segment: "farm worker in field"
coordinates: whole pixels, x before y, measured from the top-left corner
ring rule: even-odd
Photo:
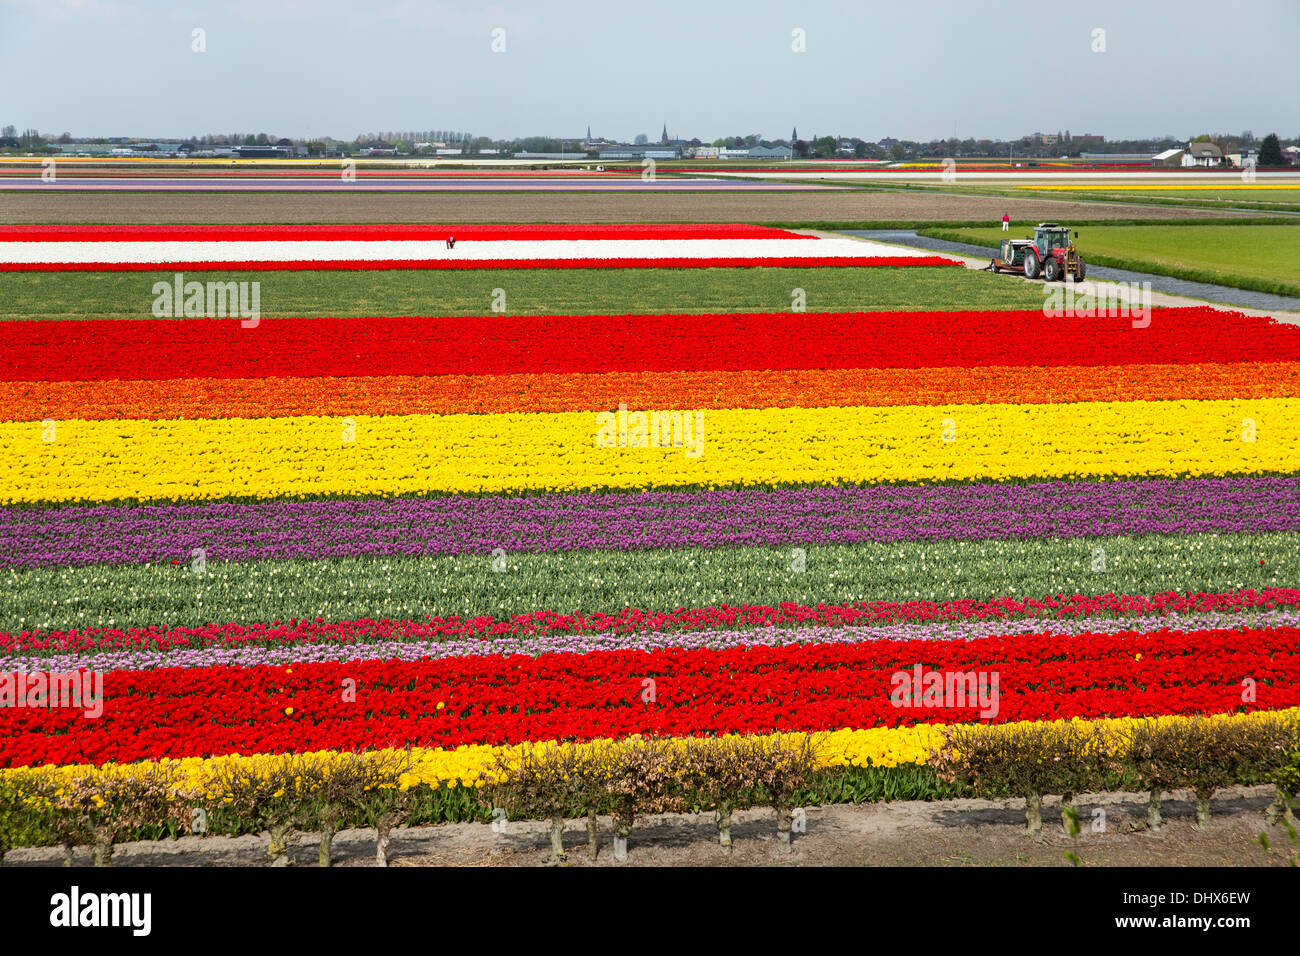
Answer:
[[[450,249],[454,248],[455,242],[454,236],[449,236],[446,241],[446,248]]]
[[[1009,231],[1009,215],[1005,211],[1002,220],[1002,231]]]

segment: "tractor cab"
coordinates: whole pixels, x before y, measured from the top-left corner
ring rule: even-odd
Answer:
[[[1055,249],[1068,249],[1071,245],[1069,228],[1060,226],[1054,223],[1041,223],[1035,228],[1034,243],[1040,259],[1046,259]]]

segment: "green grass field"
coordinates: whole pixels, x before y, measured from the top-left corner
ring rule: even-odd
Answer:
[[[1041,188],[1036,185],[1020,185],[999,182],[963,183],[959,180],[956,185],[932,186],[934,190],[966,195],[998,196],[1010,199],[1030,199],[1050,201],[1090,202],[1104,204],[1129,203],[1138,206],[1161,206],[1215,210],[1243,210],[1260,214],[1300,212],[1300,189],[1236,189],[1228,187],[1209,189],[1154,189],[1149,187],[1122,189],[1079,182],[1076,188]],[[1135,218],[1142,218],[1135,208]]]
[[[1107,202],[1138,202],[1146,204],[1189,206],[1203,206],[1207,208],[1230,208],[1289,212],[1300,211],[1300,191],[1280,189],[1234,189],[1230,188],[1197,190],[1101,190],[1082,188],[1078,190],[1040,190],[1016,189],[1009,194],[1023,197],[1027,195],[1042,199],[1062,199]]]
[[[1202,224],[1183,226],[1088,226],[1080,229],[1079,248],[1087,263],[1169,275],[1187,279],[1286,295],[1300,295],[1300,222],[1295,226],[1273,226]],[[921,229],[920,234],[996,247],[1005,235],[999,226],[964,229]],[[1012,223],[1009,235],[1019,239],[1032,232],[1033,223]]]
[[[770,312],[790,310],[795,289],[804,289],[806,311],[952,310],[1042,308],[1042,293],[1035,288],[959,267],[828,268],[464,270],[202,272],[186,274],[186,281],[260,281],[260,309],[263,317],[302,316],[491,315],[494,289],[505,290],[505,312],[516,315]],[[155,282],[173,282],[173,271],[127,273],[0,273],[0,320],[121,319],[151,318]]]
[[[1290,189],[1245,189],[1229,187],[1206,189],[1102,189],[1082,187],[1077,190],[1021,190],[1053,194],[1065,192],[1083,197],[1105,196],[1109,199],[1140,198],[1171,198],[1223,202],[1236,202],[1240,201],[1300,204],[1300,190]]]

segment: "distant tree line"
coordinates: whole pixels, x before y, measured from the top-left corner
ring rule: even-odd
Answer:
[[[864,159],[885,160],[963,158],[1033,158],[1078,157],[1083,151],[1095,154],[1155,154],[1168,149],[1185,147],[1189,139],[1172,135],[1143,139],[1099,141],[1093,136],[1072,137],[1069,131],[1058,132],[1051,143],[1041,133],[1009,140],[950,137],[923,142],[886,137],[877,141],[834,135],[815,135],[807,139],[767,139],[758,134],[724,136],[712,140],[710,145],[729,149],[790,147],[796,157],[810,159]],[[366,149],[392,149],[401,154],[428,152],[445,145],[471,155],[491,150],[503,155],[521,152],[579,154],[591,149],[581,137],[565,138],[539,135],[500,140],[457,130],[363,132],[347,142],[328,136],[305,138],[281,137],[268,132],[209,134],[165,141],[182,143],[194,150],[240,146],[306,146],[309,155],[345,153]],[[1260,166],[1284,165],[1283,145],[1300,145],[1300,136],[1283,140],[1272,132],[1260,140],[1249,129],[1237,134],[1203,133],[1190,140],[1214,143],[1226,155],[1257,148]],[[0,149],[32,153],[55,152],[54,146],[103,141],[101,137],[74,137],[69,133],[43,135],[34,129],[17,130],[12,124],[0,128]],[[144,137],[110,137],[107,141],[124,144],[152,142]],[[702,147],[702,139],[672,139],[672,145]],[[634,143],[641,145],[659,141],[638,133]]]

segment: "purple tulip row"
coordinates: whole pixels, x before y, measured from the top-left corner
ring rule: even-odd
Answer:
[[[977,620],[860,626],[819,626],[722,631],[573,634],[532,637],[502,636],[484,639],[433,641],[386,641],[370,643],[328,642],[164,650],[139,650],[0,658],[0,672],[57,672],[85,668],[98,672],[176,667],[281,665],[299,663],[368,660],[410,660],[514,654],[583,653],[605,650],[719,649],[738,646],[779,646],[798,643],[852,643],[874,640],[947,640],[1048,633],[1066,635],[1089,633],[1110,634],[1128,631],[1226,629],[1240,627],[1300,627],[1300,608],[1276,608],[1257,612],[1194,612],[1189,614],[1119,618]]]
[[[243,503],[100,505],[0,509],[0,566],[17,567],[188,562],[198,548],[208,560],[314,559],[349,556],[551,551],[881,542],[1285,531],[1300,530],[1300,475],[1229,478],[1043,482],[913,486],[825,487],[666,492],[381,498]]]

